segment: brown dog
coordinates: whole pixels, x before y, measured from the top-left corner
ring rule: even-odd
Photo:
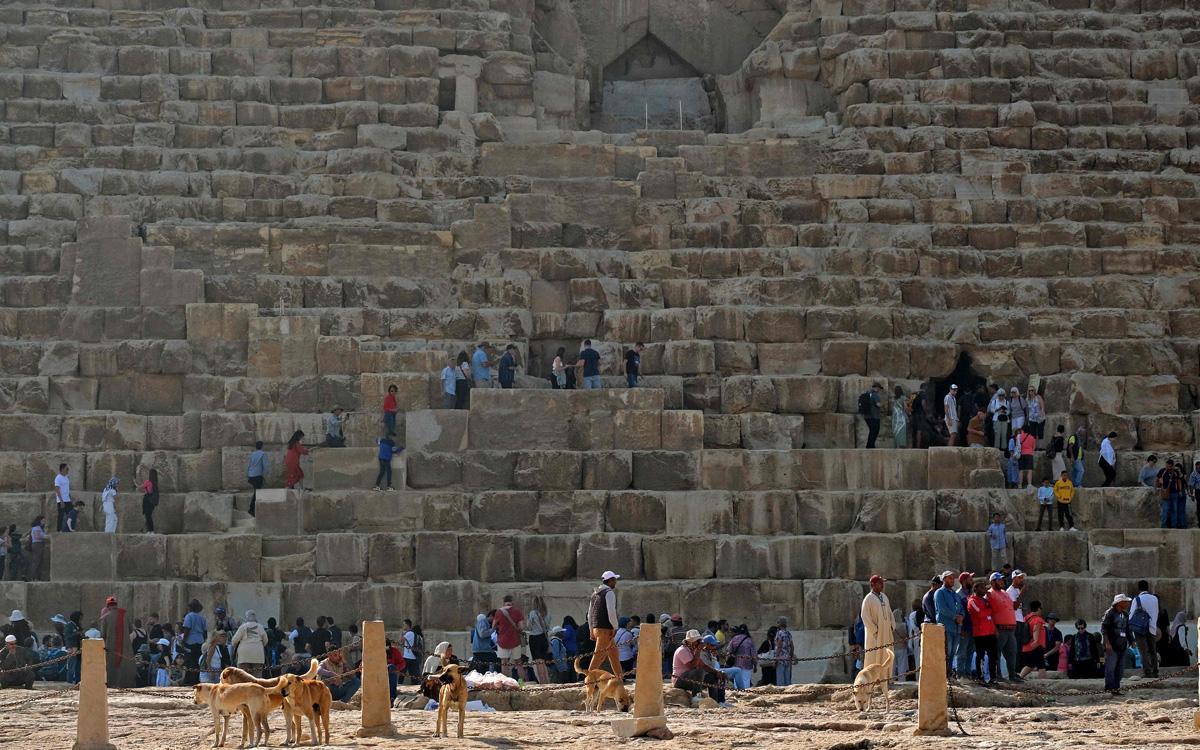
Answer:
[[[224,746],[227,738],[229,719],[234,712],[239,712],[243,715],[242,747],[257,746],[260,740],[269,744],[269,726],[266,719],[271,709],[270,694],[286,692],[284,684],[269,689],[253,683],[238,684],[201,684],[194,686],[194,700],[196,704],[209,706],[213,716],[214,747]],[[253,727],[253,737],[251,741],[251,727]]]
[[[586,670],[581,668],[582,660],[586,657],[580,656],[575,659],[574,666],[576,673],[585,676],[584,684],[586,691],[583,707],[584,711],[600,712],[605,699],[611,699],[619,710],[627,713],[632,703],[632,699],[624,685],[622,680],[611,673],[600,669]]]
[[[329,744],[329,718],[332,696],[327,686],[320,679],[305,679],[296,675],[288,674],[280,678],[284,686],[286,698],[291,708],[295,742],[299,745],[302,729],[302,718],[308,718],[312,745]]]
[[[251,683],[270,689],[276,688],[282,682],[282,677],[270,678],[258,678],[237,667],[228,667],[221,671],[220,684],[242,684]],[[282,693],[271,691],[268,695],[270,703],[270,711],[282,710],[285,720],[285,727],[288,745],[299,741],[299,737],[293,738],[293,723],[291,706]],[[312,659],[308,672],[301,676],[302,679],[310,679],[316,676],[319,665],[318,659]],[[269,734],[269,725],[265,729]]]
[[[442,736],[448,737],[448,714],[452,703],[457,705],[459,715],[457,736],[462,739],[464,730],[466,706],[469,694],[468,688],[457,664],[450,664],[443,667],[441,672],[430,676],[431,681],[435,679],[441,683],[438,695],[437,717],[435,731],[435,737]]]

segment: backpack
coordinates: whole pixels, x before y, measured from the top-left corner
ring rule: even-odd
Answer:
[[[1134,636],[1148,636],[1150,633],[1150,617],[1148,613],[1140,603],[1141,592],[1134,599],[1138,608],[1128,619],[1129,628]]]
[[[420,661],[424,654],[425,650],[425,640],[422,634],[413,634],[415,635],[413,644],[411,650],[413,653],[416,660]]]
[[[1015,633],[1017,645],[1022,646],[1027,645],[1032,639],[1032,630],[1027,622],[1019,621],[1016,624],[1016,631]]]
[[[858,403],[857,408],[859,414],[865,417],[870,417],[872,412],[873,402],[871,391],[864,391],[858,398]]]

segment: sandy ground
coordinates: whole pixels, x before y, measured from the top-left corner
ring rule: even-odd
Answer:
[[[916,701],[912,685],[893,690],[891,710],[858,714],[845,691],[835,692],[836,686],[794,686],[785,691],[758,689],[739,694],[728,709],[703,710],[669,707],[667,713],[674,740],[636,739],[624,744],[615,739],[608,724],[612,711],[600,718],[577,711],[551,710],[467,714],[465,739],[433,739],[434,713],[395,708],[392,720],[399,733],[396,739],[355,738],[360,716],[357,710],[333,710],[331,741],[338,748],[398,748],[419,745],[424,748],[595,748],[613,744],[668,748],[818,748],[822,750],[865,750],[869,748],[980,748],[1098,746],[1163,746],[1200,745],[1200,731],[1192,728],[1198,687],[1194,676],[1130,691],[1122,698],[1078,694],[1101,686],[1098,682],[1037,681],[1031,686],[1060,693],[1053,696],[964,688],[956,694],[959,714],[966,737],[951,720],[952,737],[914,737]],[[192,705],[190,689],[109,692],[110,738],[115,747],[142,750],[195,750],[212,745],[208,708]],[[0,691],[0,746],[54,750],[70,748],[74,739],[76,692],[47,693],[40,701],[18,705],[33,695],[25,690]],[[284,744],[282,715],[272,717],[272,746]],[[240,738],[240,720],[231,723],[232,748]],[[39,685],[37,690],[54,690],[59,686]],[[1126,687],[1137,686],[1136,677]]]

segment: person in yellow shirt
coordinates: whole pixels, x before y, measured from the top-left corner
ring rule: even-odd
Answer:
[[[1060,531],[1067,530],[1076,531],[1071,506],[1076,490],[1074,485],[1069,478],[1067,472],[1063,471],[1054,485],[1053,490],[1057,506],[1058,516],[1060,524]]]

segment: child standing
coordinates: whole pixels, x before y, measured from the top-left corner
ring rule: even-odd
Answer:
[[[384,490],[384,480],[386,476],[386,491],[393,491],[391,461],[394,455],[401,450],[397,448],[391,433],[386,432],[381,438],[377,439],[378,451],[379,470],[374,489],[378,491]]]
[[[1060,531],[1067,530],[1076,531],[1071,506],[1076,490],[1068,475],[1068,471],[1061,471],[1059,480],[1054,484],[1053,493],[1057,502],[1058,516],[1060,524]]]
[[[992,522],[987,529],[988,540],[991,551],[991,569],[998,572],[1008,559],[1008,539],[1002,513],[996,512],[993,516]]]
[[[1036,531],[1042,531],[1042,517],[1045,516],[1047,523],[1047,529],[1051,531],[1053,522],[1052,509],[1055,500],[1054,489],[1049,478],[1043,480],[1042,486],[1038,488],[1037,497],[1039,508],[1039,513]]]

